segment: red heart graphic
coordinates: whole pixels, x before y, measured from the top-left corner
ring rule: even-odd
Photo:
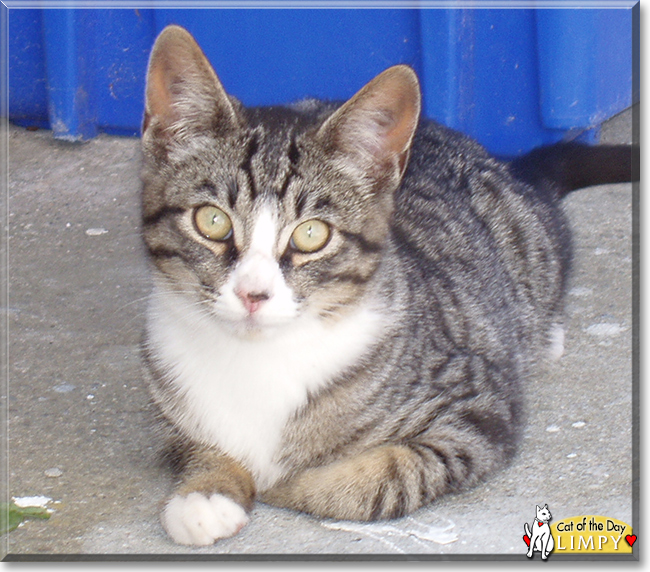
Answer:
[[[632,547],[636,541],[637,540],[637,536],[635,535],[628,535],[625,537],[628,544]]]
[[[526,535],[524,535],[523,538],[524,542],[528,545],[526,546],[530,546],[530,537]]]
[[[538,526],[540,527],[544,524],[542,522],[538,522]]]

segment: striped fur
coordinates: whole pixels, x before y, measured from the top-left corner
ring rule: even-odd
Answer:
[[[512,177],[509,166],[490,157],[476,142],[431,122],[419,120],[419,90],[414,73],[403,65],[387,70],[342,106],[314,101],[292,107],[246,109],[226,93],[192,37],[179,27],[169,27],[159,37],[150,60],[143,142],[143,234],[155,277],[145,349],[153,398],[175,434],[175,450],[182,463],[182,483],[164,512],[163,521],[173,540],[198,545],[236,532],[243,522],[241,515],[222,525],[208,515],[210,535],[194,534],[214,506],[230,507],[230,500],[249,511],[254,499],[327,517],[372,520],[406,515],[445,493],[472,485],[508,461],[515,451],[522,418],[521,389],[561,324],[562,304],[570,255],[569,234],[555,194],[536,190]],[[220,242],[203,237],[192,220],[195,208],[216,205],[232,220],[232,235]],[[291,235],[300,223],[314,219],[327,223],[331,236],[317,252],[295,249]]]

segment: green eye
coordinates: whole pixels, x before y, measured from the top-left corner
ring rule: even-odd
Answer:
[[[327,224],[319,220],[314,219],[305,222],[299,225],[293,232],[291,240],[291,246],[300,251],[308,253],[317,251],[323,248],[327,243],[330,236],[330,229]]]
[[[230,219],[227,214],[217,207],[207,205],[196,209],[194,215],[194,220],[197,230],[205,237],[211,240],[220,241],[228,239],[232,233],[232,224]]]

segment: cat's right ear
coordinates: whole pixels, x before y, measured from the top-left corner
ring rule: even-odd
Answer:
[[[152,49],[148,67],[143,125],[143,137],[155,136],[164,140],[183,140],[189,135],[209,129],[218,131],[236,128],[240,123],[238,113],[226,93],[211,65],[192,35],[181,27],[172,25],[165,28],[158,37]]]
[[[324,142],[345,155],[352,163],[363,170],[370,178],[383,177],[390,173],[395,181],[401,179],[407,164],[410,148],[418,123],[421,105],[419,83],[415,72],[407,65],[397,65],[388,69],[376,77],[334,113],[319,130],[319,135]]]

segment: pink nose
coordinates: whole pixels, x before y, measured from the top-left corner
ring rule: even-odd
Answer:
[[[270,294],[264,291],[256,292],[249,292],[243,289],[237,289],[236,294],[243,304],[249,314],[255,313],[262,305],[266,301],[270,299]]]

